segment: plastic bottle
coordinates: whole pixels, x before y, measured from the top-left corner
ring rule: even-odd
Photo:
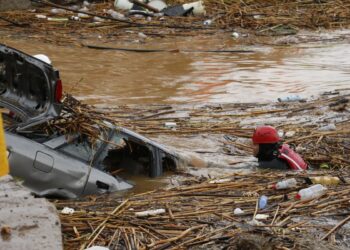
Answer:
[[[287,180],[280,181],[273,185],[273,188],[278,190],[282,189],[286,189],[294,187],[297,185],[297,182],[295,178],[291,178],[289,179],[285,179]]]
[[[86,18],[84,19],[91,17],[89,15],[82,13],[78,13],[78,17],[81,18]]]
[[[134,4],[127,0],[115,0],[114,4],[115,8],[124,10],[128,10],[132,9],[133,5]]]
[[[84,4],[82,5],[87,7],[91,5],[92,4],[87,1],[85,1],[82,3]]]
[[[244,214],[244,211],[240,208],[235,208],[234,213],[235,215],[239,215]]]
[[[165,124],[164,124],[166,128],[176,128],[177,125],[176,122],[165,122]]]
[[[166,3],[161,0],[152,0],[147,4],[150,6],[160,11],[167,7]]]
[[[298,101],[302,101],[306,100],[302,98],[298,95],[292,95],[284,97],[283,97],[276,99],[280,102],[290,102]]]
[[[54,8],[49,11],[53,14],[65,14],[67,11],[63,9],[60,9]]]
[[[235,38],[239,38],[239,36],[240,36],[238,32],[234,32],[230,35]]]
[[[195,16],[204,15],[206,14],[205,5],[204,7],[203,1],[197,1],[195,2],[187,3],[182,5],[182,7],[186,10],[193,8],[192,12]]]
[[[106,12],[112,17],[116,19],[121,19],[121,20],[125,19],[125,16],[124,15],[111,9]]]
[[[335,131],[336,129],[336,125],[333,123],[331,123],[329,124],[319,128],[318,130],[321,131]]]
[[[330,185],[335,185],[339,184],[340,180],[338,177],[326,176],[319,176],[317,177],[309,177],[309,178],[313,184],[317,184]]]
[[[314,185],[304,189],[301,189],[295,197],[296,199],[301,200],[307,200],[319,197],[323,195],[326,192],[327,188],[320,184],[315,184],[317,185]]]

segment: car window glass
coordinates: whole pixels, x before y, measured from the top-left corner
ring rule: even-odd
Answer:
[[[153,165],[153,151],[152,147],[148,145],[142,141],[130,135],[123,133],[116,130],[112,137],[110,138],[107,146],[102,153],[101,158],[102,160],[100,165],[102,169],[113,174],[117,173],[122,176],[126,177],[129,175],[149,175],[151,169]]]
[[[107,146],[101,153],[100,157],[103,159],[108,155],[108,151],[114,148],[116,148],[121,147],[125,145],[125,141],[123,140],[123,136],[117,131],[115,131],[112,136],[108,141],[108,145]]]
[[[49,96],[48,84],[46,82],[47,80],[44,73],[39,69],[31,65],[29,65],[29,72],[31,72],[28,77],[29,85],[28,83],[29,92],[30,96],[34,99],[35,99],[37,107],[35,108],[40,108],[44,105],[47,100]]]
[[[59,149],[60,151],[73,156],[82,160],[86,162],[91,162],[97,150],[97,149],[101,143],[99,140],[93,145],[86,139],[82,138],[77,138],[72,142],[64,145]]]

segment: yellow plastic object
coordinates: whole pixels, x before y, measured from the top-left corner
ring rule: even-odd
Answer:
[[[3,121],[1,113],[0,114],[0,177],[8,174],[9,173],[9,169],[7,155],[5,139],[4,131],[3,126]]]
[[[322,163],[320,166],[321,169],[329,169],[329,165],[326,163]]]
[[[314,184],[333,185],[335,185],[339,184],[340,180],[338,177],[326,176],[320,176],[318,177],[309,177],[309,178],[312,182]]]

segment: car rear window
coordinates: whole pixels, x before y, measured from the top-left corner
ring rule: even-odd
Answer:
[[[64,153],[79,159],[83,161],[88,163],[92,161],[96,152],[98,148],[101,143],[100,141],[97,142],[93,145],[87,140],[83,138],[78,138],[73,141],[69,143],[65,144],[61,147],[58,150]]]

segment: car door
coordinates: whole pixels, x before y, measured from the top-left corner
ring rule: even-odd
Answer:
[[[19,135],[6,132],[6,138],[8,150],[10,152],[9,156],[10,174],[21,179],[23,181],[23,185],[29,188],[39,195],[46,196],[55,196],[69,198],[74,198],[81,195],[89,174],[89,166],[83,162],[59,151],[54,147],[37,142]]]
[[[57,159],[53,169],[57,176],[63,176],[54,182],[56,186],[64,186],[68,189],[77,191],[78,196],[82,195],[92,169],[92,164],[94,156],[97,150],[100,146],[100,141],[93,145],[91,145],[85,137],[77,136],[73,139],[67,140],[67,136],[65,135],[45,143],[49,147],[55,150],[55,154]]]

